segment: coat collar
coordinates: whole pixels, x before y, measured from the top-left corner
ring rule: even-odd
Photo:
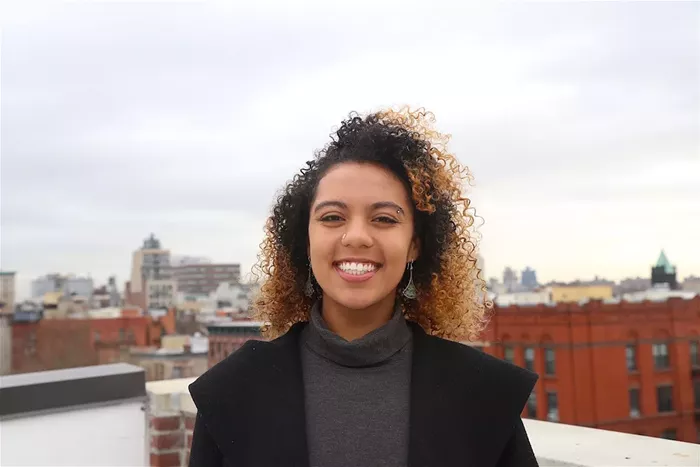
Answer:
[[[411,387],[408,467],[439,466],[448,467],[455,465],[486,466],[495,465],[510,436],[537,378],[533,373],[490,356],[468,346],[427,335],[418,324],[409,323],[414,335],[414,343]],[[305,422],[304,394],[299,347],[299,336],[306,323],[298,323],[283,336],[271,342],[250,341],[240,350],[209,370],[190,386],[192,397],[210,433],[225,458],[234,466],[278,465],[309,467]]]

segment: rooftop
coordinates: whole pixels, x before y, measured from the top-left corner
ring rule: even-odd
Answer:
[[[192,432],[192,422],[196,409],[188,392],[188,386],[195,378],[145,382],[142,369],[126,364],[116,364],[4,377],[0,378],[0,426],[3,434],[2,465],[65,465],[148,466],[154,455],[177,460],[173,465],[187,465],[187,445],[184,441]],[[525,426],[541,467],[652,466],[697,467],[700,456],[700,445],[535,420],[525,420]],[[36,439],[43,439],[43,449],[36,449]]]

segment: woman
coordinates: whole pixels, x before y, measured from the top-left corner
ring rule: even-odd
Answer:
[[[461,182],[470,175],[446,149],[447,138],[434,130],[430,113],[382,111],[363,118],[353,115],[341,124],[333,140],[285,187],[268,220],[257,271],[265,278],[254,307],[259,317],[269,324],[270,342],[251,341],[196,380],[189,388],[198,410],[191,451],[190,466],[521,466],[537,466],[520,415],[537,378],[534,374],[455,341],[476,338],[486,322],[485,286],[477,270],[475,243],[469,232],[473,222],[469,200],[462,195]]]

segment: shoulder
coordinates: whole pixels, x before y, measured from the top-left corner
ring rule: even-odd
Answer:
[[[414,325],[414,347],[416,365],[430,365],[433,369],[430,375],[438,380],[449,381],[450,385],[464,390],[485,400],[494,401],[503,400],[508,405],[512,404],[512,410],[519,414],[538,379],[537,374],[465,344],[428,335],[421,329],[415,329],[419,325]]]
[[[460,374],[477,372],[486,384],[502,384],[506,382],[516,383],[534,386],[538,378],[537,374],[468,345],[432,336],[427,336],[432,342],[434,350],[449,357],[446,362],[450,369]]]
[[[298,344],[298,336],[306,323],[297,323],[285,334],[271,341],[249,340],[240,348],[220,362],[210,368],[189,386],[189,390],[195,404],[200,411],[206,412],[206,406],[213,401],[233,401],[245,399],[248,391],[256,389],[254,384],[244,384],[253,381],[264,381],[266,370],[287,367],[294,363],[290,360],[296,352],[290,351]]]

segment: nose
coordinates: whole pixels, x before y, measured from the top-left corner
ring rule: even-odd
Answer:
[[[358,220],[353,222],[349,222],[345,231],[341,239],[341,243],[345,246],[353,248],[368,248],[373,246],[373,239],[370,230],[370,226],[365,222]]]

